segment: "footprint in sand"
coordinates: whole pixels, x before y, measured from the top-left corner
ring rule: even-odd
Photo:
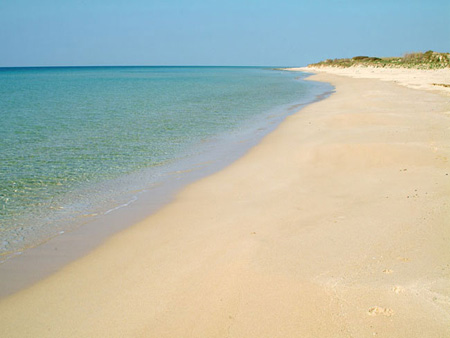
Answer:
[[[405,292],[405,288],[404,288],[401,286],[395,286],[391,289],[397,294],[400,294],[404,292]]]
[[[375,307],[371,307],[368,311],[368,315],[372,316],[383,315],[389,317],[395,314],[393,310],[389,308],[385,308],[377,306],[373,306]]]
[[[386,269],[382,271],[383,273],[388,274],[394,273],[392,272],[394,271],[390,269]]]

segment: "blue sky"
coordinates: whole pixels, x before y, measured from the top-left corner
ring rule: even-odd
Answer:
[[[446,0],[349,0],[285,1],[261,0],[257,1],[233,0],[210,1],[190,0],[38,0],[0,0],[0,66],[122,65],[240,65],[299,66],[329,58],[351,57],[357,55],[389,56],[400,55],[406,52],[433,50],[450,53],[450,1]]]

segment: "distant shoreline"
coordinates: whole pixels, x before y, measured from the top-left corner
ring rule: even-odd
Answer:
[[[366,79],[376,79],[396,83],[409,88],[416,89],[420,89],[437,92],[446,95],[450,95],[450,68],[430,69],[420,69],[397,67],[399,68],[383,68],[364,65],[357,65],[349,67],[339,67],[322,65],[318,66],[311,65],[307,67],[284,68],[287,71],[298,71],[339,75],[353,78]]]

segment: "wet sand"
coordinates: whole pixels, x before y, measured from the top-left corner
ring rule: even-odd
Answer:
[[[450,178],[450,104],[447,96],[429,91],[412,89],[373,79],[356,79],[325,73],[314,76],[314,80],[330,82],[336,86],[336,93],[324,100],[308,106],[289,118],[243,157],[223,170],[190,185],[177,195],[176,199],[151,217],[117,234],[86,256],[72,263],[43,281],[0,302],[0,335],[7,337],[317,337],[441,337],[450,336]]]

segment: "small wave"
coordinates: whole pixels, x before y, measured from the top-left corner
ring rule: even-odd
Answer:
[[[133,196],[133,198],[131,200],[124,204],[122,204],[114,208],[108,210],[104,213],[105,215],[110,213],[114,211],[130,205],[136,201],[138,200],[138,198],[137,196]]]

